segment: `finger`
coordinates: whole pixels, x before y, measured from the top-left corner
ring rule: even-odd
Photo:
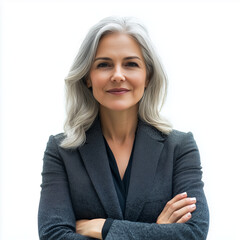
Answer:
[[[196,203],[196,198],[187,198],[187,194],[186,193],[182,193],[177,195],[167,203],[160,215],[158,216],[157,221],[158,224],[169,223],[174,223],[178,221],[182,216],[188,212],[192,212],[192,208],[190,207],[191,205]]]
[[[184,223],[191,219],[192,215],[189,211],[188,213],[181,217],[177,222],[178,223]]]
[[[177,194],[176,196],[169,201],[168,202],[167,204],[171,205],[172,204],[178,201],[187,197],[187,192],[185,192],[183,193]]]
[[[169,219],[170,224],[171,223],[175,223],[176,222],[186,214],[189,212],[191,213],[192,212],[195,210],[196,210],[196,206],[195,204],[191,204],[191,205],[186,206],[174,212],[173,213]]]
[[[186,198],[182,199],[176,202],[169,206],[167,210],[166,209],[166,214],[170,216],[173,214],[176,214],[177,211],[184,208],[185,207],[189,206],[196,203],[196,198]]]
[[[196,199],[197,198],[185,198],[178,201],[173,203],[173,204],[168,206],[168,207],[164,213],[160,215],[160,220],[169,223],[173,223],[177,222],[180,218],[188,212],[191,212],[195,210],[196,206],[195,207]]]
[[[187,194],[185,191],[184,193],[178,194],[173,198],[169,201],[167,203],[164,208],[162,212],[163,214],[168,211],[168,210],[172,205],[173,204],[176,202],[177,202],[182,199],[187,198]]]
[[[174,211],[176,210],[173,205],[175,203],[183,199],[187,198],[187,194],[185,191],[184,193],[178,194],[173,198],[169,201],[168,201],[163,210],[158,217],[157,222],[159,224],[164,223],[168,223],[168,221],[173,212]]]

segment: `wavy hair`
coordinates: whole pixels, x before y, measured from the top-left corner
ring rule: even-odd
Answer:
[[[70,70],[65,80],[66,90],[66,110],[67,116],[64,127],[65,137],[61,144],[61,147],[66,148],[75,148],[83,144],[86,140],[86,136],[85,132],[89,129],[97,116],[99,111],[99,105],[93,96],[92,91],[86,86],[86,80],[89,74],[97,49],[100,40],[104,35],[118,32],[127,34],[135,39],[139,45],[141,49],[146,66],[149,83],[139,104],[139,108],[138,115],[143,121],[153,126],[165,134],[171,133],[172,128],[170,123],[159,114],[165,100],[167,91],[167,79],[157,54],[149,37],[146,29],[143,24],[134,18],[109,17],[102,20],[92,27],[86,36],[82,44]]]

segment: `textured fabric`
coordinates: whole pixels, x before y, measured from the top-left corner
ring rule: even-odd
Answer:
[[[117,196],[110,169],[99,120],[97,118],[86,134],[87,139],[85,144],[76,149],[68,150],[64,149],[59,146],[63,138],[63,134],[50,137],[44,156],[42,176],[42,188],[38,214],[39,234],[41,240],[67,240],[91,239],[75,233],[75,221],[80,219],[109,218],[114,219],[106,238],[107,240],[118,239],[156,239],[167,240],[176,239],[181,240],[186,239],[197,240],[206,239],[208,230],[209,218],[208,208],[203,189],[202,175],[199,152],[197,146],[191,133],[184,133],[174,130],[167,136],[163,134],[153,127],[139,120],[135,141],[131,174],[125,210],[123,215]],[[186,191],[189,197],[197,197],[196,210],[192,213],[192,217],[186,224],[175,224],[159,225],[154,223],[168,201],[178,194]]]
[[[105,240],[106,238],[110,228],[113,222],[113,219],[109,218],[107,218],[103,226],[102,231],[102,239]]]

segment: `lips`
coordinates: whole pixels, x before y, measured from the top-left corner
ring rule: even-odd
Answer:
[[[111,94],[118,95],[124,94],[130,91],[131,90],[129,90],[125,88],[112,88],[114,89],[110,89],[106,91]]]

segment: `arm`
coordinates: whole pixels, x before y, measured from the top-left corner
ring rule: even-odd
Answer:
[[[161,213],[158,217],[156,223],[159,224],[183,223],[187,222],[192,216],[191,212],[195,211],[196,207],[195,202],[196,204],[196,198],[187,198],[187,192],[179,194],[169,201]],[[106,219],[77,220],[76,224],[76,232],[82,235],[92,237],[99,239],[106,239],[109,230],[114,220],[110,218]]]
[[[80,235],[75,232],[75,223],[76,221],[71,202],[69,190],[67,177],[62,160],[58,153],[58,147],[53,136],[50,136],[44,156],[43,168],[42,175],[42,186],[41,195],[38,214],[38,222],[39,236],[41,240],[61,240],[65,239],[72,240],[89,240],[93,238],[91,238]]]
[[[206,239],[208,228],[209,214],[206,199],[203,190],[203,183],[201,180],[202,174],[201,170],[199,153],[195,142],[191,133],[183,135],[181,142],[175,149],[173,177],[173,195],[178,195],[170,201],[159,216],[157,223],[150,223],[132,222],[124,220],[114,220],[109,230],[106,240],[117,239],[148,239],[155,240],[153,239],[165,240],[176,239],[183,240],[188,239],[195,240]],[[180,203],[188,198],[185,197],[181,198],[179,193],[187,191],[189,197],[195,197],[198,200],[191,202],[197,204],[193,211],[185,209],[191,206],[190,202]],[[184,210],[179,216],[175,216],[178,209]],[[176,207],[176,203],[182,205],[181,207]],[[165,214],[168,212],[170,207],[171,214]],[[194,212],[189,216],[188,212]],[[170,224],[161,224],[163,223],[172,223]],[[187,201],[191,201],[191,198],[188,199]],[[175,217],[178,219],[173,219]]]

